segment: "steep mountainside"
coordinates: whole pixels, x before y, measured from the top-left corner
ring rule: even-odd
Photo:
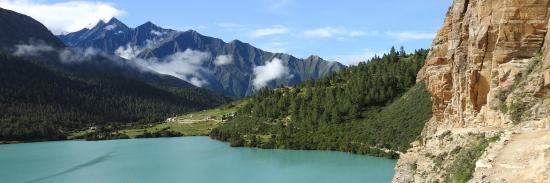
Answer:
[[[291,88],[280,88],[273,90],[262,90],[248,101],[237,113],[221,126],[212,130],[210,137],[230,142],[234,146],[252,146],[266,148],[273,148],[335,150],[395,158],[402,152],[408,148],[410,143],[418,137],[424,124],[431,117],[431,101],[424,84],[415,84],[416,74],[420,69],[427,54],[427,50],[420,50],[411,54],[407,54],[403,51],[398,53],[394,50],[381,57],[374,58],[368,62],[346,68],[333,75],[314,82],[310,81]]]
[[[400,158],[393,182],[548,182],[550,178],[550,72],[550,34],[548,36],[550,11],[550,1],[546,0],[455,0],[447,15],[443,26],[438,33],[424,67],[418,75],[418,82],[425,82],[433,100],[433,117],[425,126],[420,139]]]
[[[109,124],[150,123],[162,121],[174,115],[217,106],[228,101],[225,97],[200,88],[195,87],[184,81],[171,76],[162,75],[142,70],[123,59],[91,50],[82,51],[64,48],[62,43],[46,29],[37,29],[44,26],[38,22],[28,17],[12,11],[0,9],[0,20],[7,22],[18,22],[16,26],[1,26],[0,31],[7,34],[0,34],[0,40],[9,40],[3,45],[7,48],[0,51],[0,141],[9,140],[33,140],[62,139],[69,131],[87,127]],[[24,32],[34,28],[38,28],[30,32]],[[25,33],[20,35],[11,34]]]
[[[31,17],[8,10],[0,8],[0,26],[1,24],[0,33],[0,50],[9,50],[13,49],[13,45],[19,44],[23,44],[31,42],[37,42],[41,41],[58,48],[64,47],[63,43],[56,38],[45,26],[31,18]]]
[[[92,47],[130,59],[137,57],[141,59],[151,59],[160,60],[188,50],[198,51],[208,54],[207,58],[198,64],[199,69],[192,74],[180,76],[184,79],[197,78],[206,83],[204,87],[223,93],[230,96],[241,97],[251,95],[260,88],[254,88],[254,67],[262,66],[276,58],[280,59],[282,64],[288,69],[288,74],[265,84],[271,88],[282,85],[294,85],[310,79],[317,79],[332,73],[344,67],[340,63],[326,61],[316,56],[312,56],[305,59],[301,59],[285,54],[267,52],[237,40],[227,43],[220,39],[204,36],[193,30],[182,32],[162,28],[148,22],[131,30],[114,18],[107,23],[99,22],[93,29],[84,29],[77,32],[59,36],[67,45],[84,48]],[[217,62],[219,56],[227,60],[223,63]]]
[[[226,94],[234,96],[247,96],[252,94],[260,88],[254,88],[253,84],[254,74],[253,69],[257,66],[262,66],[276,58],[281,60],[282,64],[288,68],[290,78],[281,78],[272,82],[268,83],[269,88],[282,85],[294,85],[310,79],[318,79],[337,71],[345,66],[339,63],[326,61],[317,56],[311,56],[305,59],[300,59],[287,54],[267,52],[237,40],[227,43],[219,39],[204,36],[195,31],[187,31],[182,33],[170,41],[168,41],[156,48],[142,52],[141,56],[145,58],[155,57],[160,58],[189,49],[193,50],[208,51],[214,56],[227,55],[231,57],[232,62],[225,65],[217,65],[213,59],[202,64],[213,72],[208,82],[208,87],[217,91],[224,91]]]
[[[150,123],[162,121],[173,115],[217,106],[225,102],[225,97],[215,95],[198,88],[180,89],[165,89],[146,84],[140,81],[116,74],[112,74],[94,77],[81,77],[68,74],[40,66],[24,59],[5,55],[0,53],[0,141],[11,140],[62,139],[69,131],[85,127],[108,124],[143,123]]]

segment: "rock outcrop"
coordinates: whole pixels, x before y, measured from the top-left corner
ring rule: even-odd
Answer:
[[[427,87],[432,96],[434,116],[426,125],[419,140],[413,143],[411,148],[399,160],[393,182],[550,182],[550,82],[550,37],[549,33],[550,0],[455,0],[449,11],[442,27],[435,38],[425,66],[418,75],[417,82],[427,82]]]

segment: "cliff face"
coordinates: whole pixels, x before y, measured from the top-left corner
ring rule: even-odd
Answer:
[[[393,182],[448,182],[470,180],[470,182],[542,182],[550,180],[550,87],[550,35],[548,35],[550,11],[550,0],[455,0],[447,15],[443,26],[434,41],[426,64],[418,75],[417,82],[427,82],[428,91],[432,94],[434,116],[426,125],[421,136],[398,162]]]

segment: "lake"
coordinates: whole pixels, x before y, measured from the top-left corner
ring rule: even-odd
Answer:
[[[0,182],[5,183],[41,182],[48,183],[147,183],[160,182],[205,183],[336,183],[352,183],[356,182],[369,183],[390,182],[394,172],[395,160],[338,152],[314,151],[271,150],[252,148],[234,148],[225,143],[213,140],[207,137],[182,137],[178,138],[137,139],[102,141],[62,141],[0,145]]]

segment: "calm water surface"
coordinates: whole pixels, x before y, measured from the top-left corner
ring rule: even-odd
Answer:
[[[0,182],[5,183],[41,182],[48,183],[144,183],[167,182],[198,183],[350,183],[358,182],[367,183],[390,182],[393,175],[396,161],[385,159],[338,152],[314,151],[268,150],[252,148],[232,148],[227,144],[204,137],[184,137],[180,138],[165,138],[120,140],[89,142],[91,141],[66,141],[0,145]]]

